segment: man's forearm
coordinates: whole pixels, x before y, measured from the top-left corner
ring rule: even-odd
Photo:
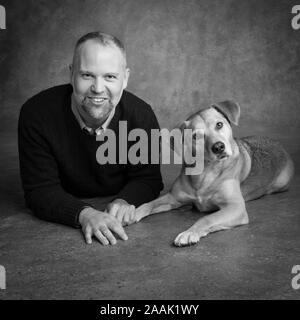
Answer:
[[[29,208],[33,211],[35,215],[44,220],[55,222],[68,225],[74,227],[81,227],[78,220],[79,214],[84,208],[90,205],[78,199],[67,193],[59,186],[51,186],[49,187],[38,188],[29,192],[25,192],[25,196],[26,202]]]

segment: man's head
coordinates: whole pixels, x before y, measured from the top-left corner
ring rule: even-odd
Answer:
[[[102,124],[107,118],[114,107],[119,103],[124,89],[126,88],[129,76],[129,70],[126,64],[126,56],[124,47],[118,39],[112,36],[98,32],[93,32],[85,35],[78,40],[74,50],[73,63],[70,68],[71,72],[71,83],[73,87],[73,95],[76,103],[78,104],[80,113],[87,125],[96,127]]]

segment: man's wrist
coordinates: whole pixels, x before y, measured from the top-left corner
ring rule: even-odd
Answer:
[[[78,216],[78,221],[80,224],[81,226],[82,224],[82,220],[86,214],[87,214],[92,211],[91,210],[91,209],[94,210],[92,207],[87,206],[83,208],[80,212]]]

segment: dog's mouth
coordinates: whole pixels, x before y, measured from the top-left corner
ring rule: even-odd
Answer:
[[[226,152],[222,152],[224,153],[218,155],[217,158],[219,160],[227,159],[229,156]]]
[[[224,161],[229,158],[229,154],[227,152],[223,152],[217,155],[213,153],[210,152],[208,155],[208,158],[205,159],[209,162],[213,162],[218,161],[216,162],[223,161]]]

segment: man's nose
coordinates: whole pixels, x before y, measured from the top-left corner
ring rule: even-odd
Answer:
[[[225,149],[225,144],[223,142],[219,141],[220,142],[216,142],[212,147],[212,149],[211,147],[213,153],[218,154],[222,153]]]
[[[100,93],[104,91],[104,87],[105,88],[103,79],[96,78],[94,81],[94,82],[91,87],[92,92],[96,93]]]

